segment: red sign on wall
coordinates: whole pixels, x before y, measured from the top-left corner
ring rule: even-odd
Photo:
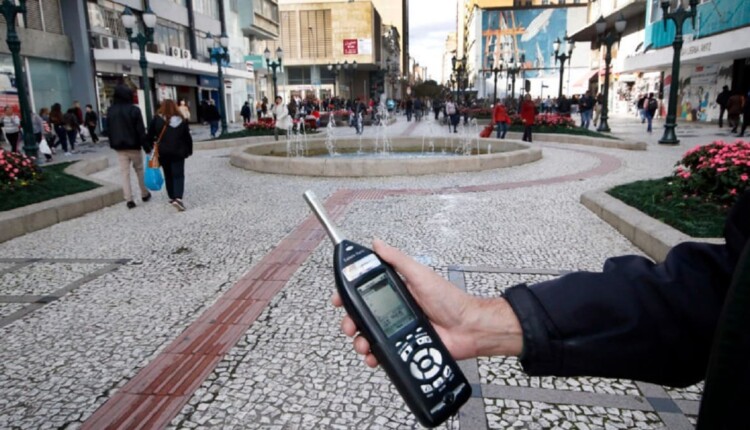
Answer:
[[[358,40],[356,39],[344,39],[343,42],[343,51],[344,55],[357,55],[358,53]]]

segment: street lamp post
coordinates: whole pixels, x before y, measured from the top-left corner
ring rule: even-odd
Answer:
[[[488,60],[489,64],[491,67],[490,72],[494,74],[494,91],[493,98],[494,102],[492,103],[496,104],[497,102],[497,82],[498,74],[503,71],[502,70],[502,64],[498,66],[492,64],[493,62],[493,57],[489,55]]]
[[[464,91],[463,93],[464,84],[464,75],[466,71],[466,65],[467,59],[464,57],[459,59],[454,55],[451,60],[454,72],[456,73],[457,96],[464,97]]]
[[[214,42],[214,47],[209,47],[208,50],[211,61],[216,61],[218,72],[217,70],[220,87],[220,93],[218,99],[219,106],[219,111],[221,119],[221,131],[220,136],[224,136],[227,132],[227,110],[225,104],[225,87],[223,75],[222,62],[224,61],[229,62],[230,59],[228,49],[229,40],[226,34],[224,32],[218,40],[213,37],[209,32],[206,38],[209,42]]]
[[[139,64],[141,68],[143,83],[146,120],[150,123],[152,116],[151,105],[150,82],[148,75],[148,62],[146,56],[146,45],[153,42],[154,28],[156,24],[157,18],[148,4],[142,16],[145,33],[138,32],[134,37],[133,31],[137,24],[136,19],[129,7],[126,7],[121,17],[121,19],[130,43],[136,43],[140,52]]]
[[[610,80],[610,66],[612,58],[611,51],[612,47],[615,42],[619,42],[620,38],[626,27],[627,22],[621,12],[615,24],[615,32],[610,31],[606,32],[607,28],[607,24],[602,15],[597,21],[595,25],[598,36],[599,43],[606,47],[605,62],[605,79],[603,101],[601,121],[597,129],[600,132],[611,132],[610,127],[608,125],[608,103]]]
[[[33,133],[32,114],[22,61],[20,55],[20,51],[21,43],[16,30],[16,17],[19,12],[25,16],[26,11],[25,0],[20,0],[20,4],[16,5],[15,1],[7,0],[3,0],[0,6],[0,12],[4,16],[7,27],[7,44],[12,56],[13,63],[21,117],[21,124],[23,132],[23,149],[28,157],[36,158],[38,154],[38,147]]]
[[[266,62],[268,68],[271,68],[272,72],[272,77],[274,93],[274,101],[278,95],[277,84],[277,69],[281,68],[283,57],[283,51],[281,47],[276,48],[276,61],[271,61],[271,52],[267,47],[264,52],[264,55]]]
[[[328,71],[334,73],[332,73],[334,81],[333,85],[333,96],[337,96],[336,85],[336,81],[338,70],[338,66],[330,63],[327,66]],[[333,72],[335,68],[337,72]]]
[[[516,76],[522,69],[522,65],[525,61],[525,57],[522,53],[520,62],[516,62],[511,58],[508,68],[507,72],[511,79],[512,99],[515,100],[515,86]]]
[[[562,98],[563,90],[563,83],[565,66],[565,62],[571,58],[575,43],[574,41],[566,37],[564,39],[568,45],[568,52],[560,54],[561,42],[559,36],[553,43],[554,53],[556,61],[560,61],[560,76],[559,85],[558,100]]]
[[[675,145],[680,144],[675,132],[676,124],[676,114],[679,79],[680,58],[683,41],[683,25],[687,19],[691,19],[694,28],[695,24],[698,0],[690,0],[690,10],[685,10],[680,2],[677,9],[670,13],[670,1],[661,1],[661,7],[664,13],[663,20],[665,31],[667,27],[667,23],[670,19],[675,23],[676,32],[673,44],[673,51],[672,76],[668,104],[668,112],[666,120],[664,135],[659,141],[660,144],[664,144]]]

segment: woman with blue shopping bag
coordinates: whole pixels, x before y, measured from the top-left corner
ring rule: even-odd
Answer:
[[[185,206],[182,200],[184,192],[184,173],[185,159],[192,155],[193,149],[193,143],[188,124],[179,111],[177,104],[172,100],[168,99],[163,101],[157,115],[153,118],[148,131],[148,141],[154,143],[154,154],[162,168],[164,173],[164,181],[171,204],[179,211],[185,211]]]

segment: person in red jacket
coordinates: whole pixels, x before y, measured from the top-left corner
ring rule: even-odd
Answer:
[[[524,132],[522,140],[525,141],[532,142],[532,127],[534,123],[536,109],[534,104],[531,100],[531,96],[527,94],[524,99],[523,103],[521,104],[520,115],[524,123]]]
[[[497,102],[493,110],[493,123],[497,125],[497,139],[504,139],[508,130],[508,126],[511,122],[504,104]]]

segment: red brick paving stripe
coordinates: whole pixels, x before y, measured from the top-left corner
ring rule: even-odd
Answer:
[[[84,422],[82,429],[159,429],[167,426],[230,349],[239,341],[272,299],[285,285],[326,235],[312,214],[304,220],[269,253],[188,327],[163,351]],[[452,194],[510,189],[567,182],[605,175],[621,167],[620,160],[609,155],[580,150],[572,150],[599,158],[599,165],[589,170],[552,178],[495,184],[449,187],[432,190],[418,189],[397,189],[339,190],[327,199],[325,205],[334,220],[342,216],[352,202],[359,200],[377,200],[388,196]]]

